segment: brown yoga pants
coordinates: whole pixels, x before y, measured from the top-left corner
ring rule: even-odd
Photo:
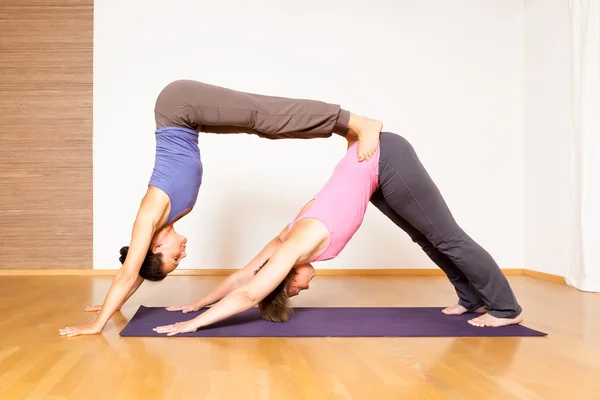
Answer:
[[[190,80],[177,80],[166,86],[158,96],[155,107],[156,128],[171,126],[180,126],[200,132],[219,133],[251,133],[269,139],[296,138],[301,139],[324,138],[329,137],[334,133],[345,136],[348,131],[350,113],[338,105],[307,99],[295,99],[247,93]]]

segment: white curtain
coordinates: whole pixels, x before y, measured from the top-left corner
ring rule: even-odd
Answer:
[[[573,259],[568,268],[566,279],[567,283],[583,291],[600,292],[600,0],[570,0],[572,44],[572,148],[571,157],[573,189],[574,245]]]

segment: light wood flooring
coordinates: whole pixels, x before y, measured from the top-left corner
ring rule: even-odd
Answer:
[[[600,294],[583,293],[567,286],[524,276],[508,276],[524,309],[525,325],[549,333],[546,338],[185,338],[121,338],[118,334],[140,305],[155,306],[177,305],[194,300],[224,277],[174,276],[158,284],[145,284],[113,318],[101,335],[67,338],[58,335],[58,328],[90,321],[95,317],[82,311],[85,306],[101,303],[112,279],[108,276],[2,276],[0,280],[0,399],[126,399],[311,399],[454,399],[458,400],[477,399],[600,399]],[[451,286],[443,277],[328,277],[315,277],[310,290],[295,298],[294,306],[442,306],[456,301]]]

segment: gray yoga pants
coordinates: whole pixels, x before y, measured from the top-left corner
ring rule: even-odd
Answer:
[[[501,318],[513,318],[519,315],[522,310],[506,278],[490,254],[461,229],[453,217],[439,190],[421,163],[410,143],[400,135],[382,131],[380,139],[379,187],[371,198],[371,202],[392,221],[409,235],[413,242],[417,243],[435,264],[443,270],[454,287],[458,296],[460,305],[471,311],[484,305],[487,309],[490,315]]]

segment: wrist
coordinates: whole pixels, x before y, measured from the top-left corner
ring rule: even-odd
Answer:
[[[102,331],[107,323],[107,321],[104,321],[101,315],[98,315],[95,321],[91,324],[93,329],[100,331]]]
[[[207,306],[208,304],[207,302],[203,300],[200,300],[195,303],[195,307],[198,307],[196,308],[201,309]]]
[[[99,333],[103,331],[104,325],[96,322],[95,321],[92,325],[92,330]]]
[[[200,316],[198,316],[191,320],[192,325],[196,330],[204,326],[206,324],[202,324],[202,322]]]

